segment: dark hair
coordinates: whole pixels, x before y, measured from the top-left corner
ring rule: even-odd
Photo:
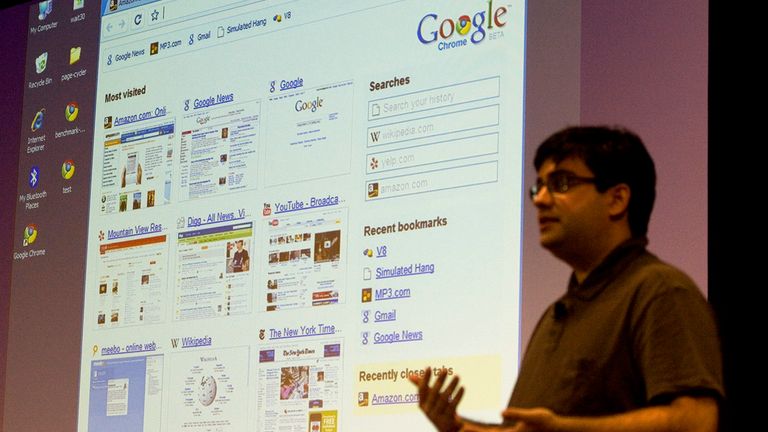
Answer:
[[[633,237],[646,236],[649,221],[655,198],[656,173],[653,160],[638,135],[624,128],[599,126],[575,126],[563,129],[555,133],[542,142],[536,152],[533,164],[538,171],[543,163],[551,158],[556,164],[568,158],[576,158],[582,160],[595,176],[597,189],[602,192],[617,184],[623,183],[629,186],[631,193],[630,201],[628,205],[628,221]]]

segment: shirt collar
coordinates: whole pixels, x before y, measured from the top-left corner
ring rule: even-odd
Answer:
[[[612,250],[600,264],[588,274],[585,280],[579,285],[574,274],[572,272],[568,287],[567,296],[572,296],[584,300],[590,300],[597,295],[607,286],[639,255],[645,252],[648,241],[646,237],[632,238],[622,243]]]

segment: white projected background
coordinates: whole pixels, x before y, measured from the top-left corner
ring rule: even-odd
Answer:
[[[78,430],[161,431],[355,431],[432,430],[419,411],[408,376],[430,365],[460,375],[470,389],[462,404],[462,415],[496,421],[514,383],[518,358],[525,2],[381,1],[356,2],[311,1],[250,3],[229,9],[217,5],[234,2],[158,2],[103,17],[98,80],[89,233],[86,275]],[[118,20],[131,18],[143,12],[141,24],[116,32]]]

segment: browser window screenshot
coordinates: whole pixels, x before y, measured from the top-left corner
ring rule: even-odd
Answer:
[[[31,14],[25,96],[27,130],[22,139],[22,169],[29,182],[18,203],[17,222],[25,231],[15,248],[15,283],[34,284],[38,266],[54,265],[67,252],[82,286],[82,329],[78,413],[78,431],[386,431],[429,427],[408,377],[428,366],[461,375],[467,386],[485,390],[466,394],[461,408],[473,418],[495,420],[511,391],[518,363],[523,149],[525,2],[307,1],[166,0],[42,1]]]

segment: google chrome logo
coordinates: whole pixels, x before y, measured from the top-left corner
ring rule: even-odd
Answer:
[[[62,172],[62,177],[67,180],[71,179],[73,176],[75,172],[75,166],[73,160],[66,160],[62,165],[61,174]]]
[[[35,242],[38,234],[37,226],[34,224],[28,224],[24,229],[24,234],[23,245],[26,246],[30,245]]]
[[[471,27],[471,20],[468,15],[464,15],[459,17],[456,23],[456,31],[461,35],[466,35],[470,31]]]
[[[77,103],[75,102],[71,102],[66,106],[65,113],[65,114],[67,121],[72,122],[76,119],[79,113],[79,108]]]

